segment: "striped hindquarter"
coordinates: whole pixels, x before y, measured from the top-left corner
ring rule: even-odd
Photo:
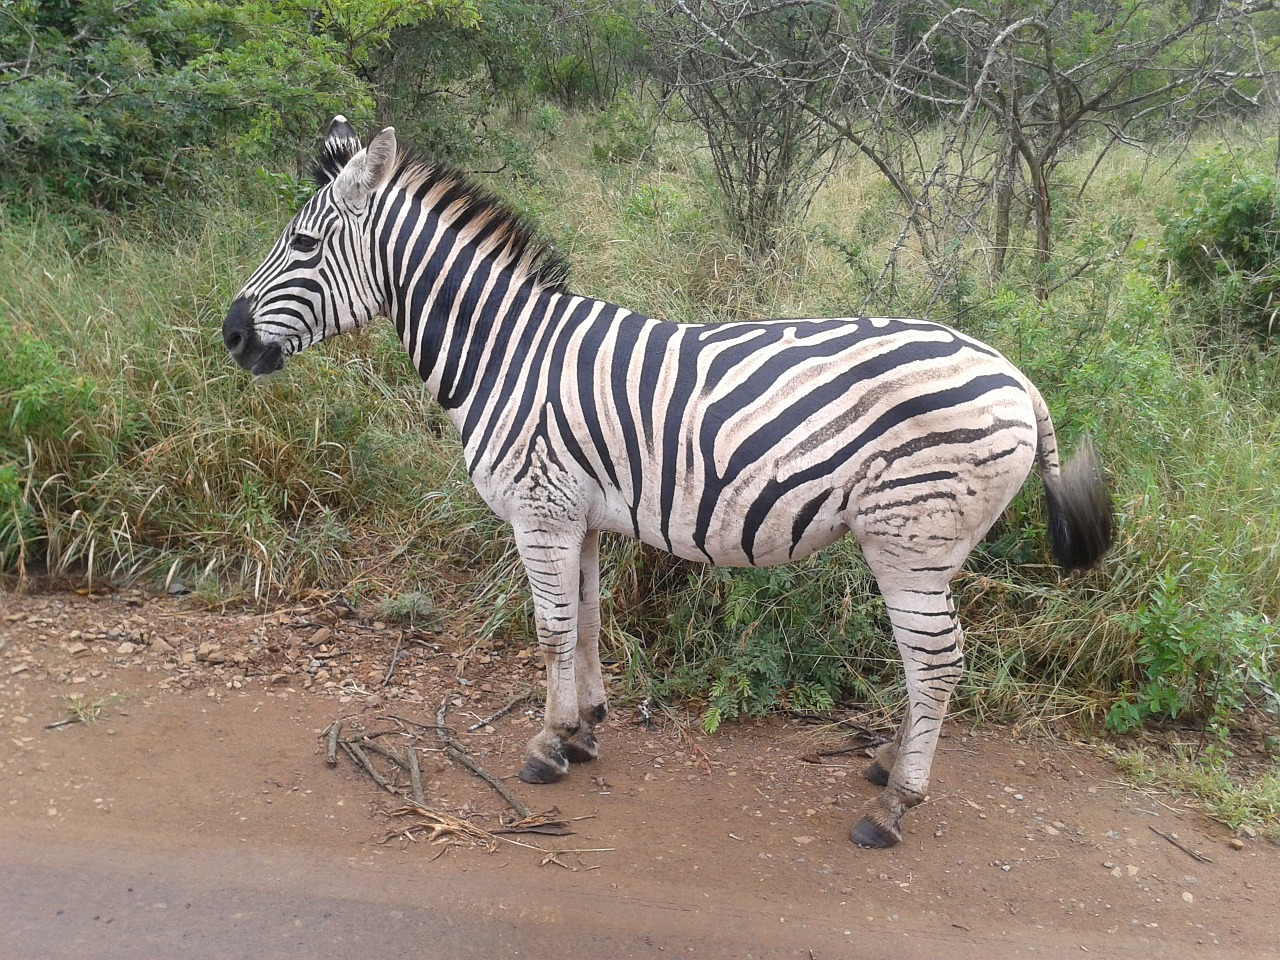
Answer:
[[[867,776],[884,787],[851,835],[860,845],[887,846],[899,840],[902,813],[924,798],[941,722],[963,665],[961,631],[949,594],[950,580],[1038,463],[1046,489],[1051,551],[1066,569],[1089,568],[1104,555],[1112,536],[1110,499],[1090,447],[1060,470],[1052,422],[1037,389],[996,350],[943,325],[909,318],[796,319],[703,325],[667,323],[568,292],[562,263],[506,210],[458,174],[399,155],[390,127],[362,149],[351,127],[336,117],[317,168],[322,189],[300,212],[234,302],[223,325],[224,342],[238,364],[258,375],[279,369],[294,352],[384,314],[392,320],[411,361],[460,432],[468,471],[485,501],[511,525],[529,582],[548,686],[543,729],[530,741],[521,775],[528,782],[551,782],[598,752],[595,730],[607,711],[599,654],[599,535],[605,530],[631,536],[688,559],[737,566],[761,566],[799,560],[848,533],[858,540],[881,589],[906,673],[908,706],[896,739],[878,750]]]

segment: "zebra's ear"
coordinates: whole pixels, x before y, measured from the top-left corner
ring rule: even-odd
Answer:
[[[334,190],[350,207],[359,208],[363,206],[371,193],[383,186],[390,179],[395,163],[397,147],[394,127],[386,127],[371,141],[365,149],[355,155],[345,166],[334,182]]]
[[[355,129],[343,115],[337,115],[330,121],[321,146],[319,156],[313,172],[313,177],[318,187],[323,187],[336,178],[349,161],[361,150],[363,146]]]

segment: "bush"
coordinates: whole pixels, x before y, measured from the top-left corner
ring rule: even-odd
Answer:
[[[55,347],[28,328],[20,327],[11,320],[0,318],[0,443],[17,449],[24,441],[68,443],[71,428],[94,408],[95,385],[90,379],[73,375],[59,356]]]
[[[652,120],[648,117],[640,104],[629,94],[622,93],[592,122],[591,127],[597,138],[592,147],[593,158],[602,162],[632,163],[640,159],[653,143],[655,132]]]
[[[358,119],[372,112],[368,91],[335,38],[315,33],[303,10],[254,2],[209,4],[179,0],[141,0],[131,3],[6,4],[0,20],[0,190],[13,198],[72,209],[88,204],[114,209],[155,201],[159,192],[181,195],[195,191],[234,154],[275,154],[314,138],[320,118],[341,111]]]
[[[629,624],[642,632],[657,632],[649,648],[667,677],[655,685],[659,695],[706,695],[703,728],[712,733],[723,721],[737,717],[762,716],[780,709],[825,713],[846,697],[878,699],[901,688],[900,677],[892,674],[897,657],[884,625],[883,609],[854,543],[839,544],[800,564],[758,569],[696,568],[684,581],[648,586],[653,606],[666,612],[660,621],[646,625],[632,613]],[[883,683],[885,672],[894,678]]]
[[[1276,321],[1280,311],[1280,183],[1272,173],[1240,165],[1238,158],[1220,151],[1211,156],[1195,160],[1180,182],[1178,211],[1160,211],[1159,218],[1164,227],[1164,253],[1179,279],[1195,291],[1216,291],[1222,319],[1246,323],[1269,337],[1277,333]]]
[[[1122,620],[1136,636],[1141,679],[1137,692],[1113,704],[1106,718],[1107,728],[1125,733],[1151,719],[1196,718],[1221,738],[1227,737],[1233,717],[1252,703],[1275,712],[1280,705],[1280,632],[1264,615],[1241,613],[1242,600],[1211,589],[1195,599],[1187,595],[1176,572],[1166,571],[1159,576],[1147,601]]]

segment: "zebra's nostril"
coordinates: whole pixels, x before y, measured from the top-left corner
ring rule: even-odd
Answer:
[[[225,345],[227,349],[233,353],[239,351],[243,344],[244,338],[242,334],[238,331],[234,331],[227,334],[225,338]]]

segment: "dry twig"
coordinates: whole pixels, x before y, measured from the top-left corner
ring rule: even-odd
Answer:
[[[425,807],[425,792],[423,786],[419,761],[415,745],[410,744],[406,751],[413,798],[415,803],[421,807]]]
[[[1169,842],[1173,845],[1199,862],[1206,863],[1213,863],[1212,859],[1198,852],[1191,849],[1174,837],[1158,829],[1152,825],[1148,827],[1156,834]]]
[[[473,733],[485,726],[503,717],[518,705],[531,699],[534,692],[533,688],[529,687],[511,699],[506,705],[490,716],[474,723],[467,728],[467,732]]]
[[[348,741],[341,741],[340,745],[359,766],[364,769],[377,784],[389,792],[394,793],[394,789],[377,771],[359,745]]]
[[[331,725],[328,732],[326,755],[326,763],[330,766],[336,766],[337,762],[337,753],[342,724],[342,720],[335,720]]]
[[[522,820],[531,816],[531,812],[527,806],[510,792],[501,782],[470,757],[456,740],[452,731],[445,725],[444,720],[449,704],[449,700],[446,696],[437,715],[436,732],[448,755],[487,783],[508,803]]]

